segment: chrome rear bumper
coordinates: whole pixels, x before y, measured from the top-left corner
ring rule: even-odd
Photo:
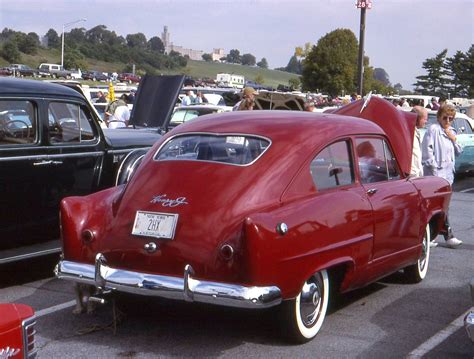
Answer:
[[[55,269],[55,274],[57,278],[93,285],[104,291],[110,290],[131,293],[140,295],[161,297],[165,298],[242,308],[266,308],[280,304],[282,300],[280,290],[277,286],[259,287],[249,287],[231,284],[198,280],[193,278],[194,273],[193,269],[189,264],[185,266],[184,278],[143,273],[113,268],[107,265],[105,257],[99,253],[96,257],[95,265],[86,264],[64,260],[59,261]]]

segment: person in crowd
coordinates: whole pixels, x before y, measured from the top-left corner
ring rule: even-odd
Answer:
[[[242,100],[237,103],[233,108],[233,111],[252,110],[253,110],[255,104],[254,103],[254,98],[257,93],[257,91],[252,87],[245,87],[242,92]]]
[[[208,103],[208,101],[204,94],[200,91],[198,91],[196,95],[195,103],[198,104]]]
[[[196,100],[196,97],[193,91],[192,90],[188,90],[187,92],[186,90],[186,94],[183,98],[181,102],[182,106],[188,106],[194,104]]]
[[[107,103],[107,101],[106,97],[102,91],[98,91],[97,96],[97,98],[95,102],[98,103]]]
[[[309,100],[304,103],[304,111],[309,112],[314,112],[315,108],[315,104],[314,101],[310,100]]]
[[[428,120],[428,110],[420,106],[414,106],[411,111],[417,115],[415,131],[414,136],[413,149],[412,158],[411,175],[416,177],[423,176],[422,155],[421,146],[422,140],[420,130],[424,128]]]
[[[352,93],[350,96],[350,101],[352,102],[357,101],[358,98],[356,93]]]
[[[428,108],[435,111],[435,110],[439,110],[440,106],[435,97],[434,96],[431,100],[431,103],[427,105],[427,109]]]
[[[406,109],[410,107],[409,103],[407,102],[405,98],[401,98],[400,101],[399,106],[402,108]]]
[[[445,104],[438,109],[437,116],[438,123],[430,125],[427,130],[422,142],[422,155],[423,173],[425,176],[430,175],[444,178],[452,185],[454,180],[455,164],[455,157],[462,152],[461,146],[457,143],[455,131],[451,124],[455,117],[456,111],[452,105]],[[448,221],[447,215],[446,217],[444,237],[448,246],[454,248],[462,244],[462,241],[454,237],[453,233]]]
[[[109,128],[113,128],[126,127],[128,126],[128,122],[130,118],[130,111],[127,104],[131,102],[127,94],[123,94],[119,99],[114,101],[108,105],[105,113],[106,117],[106,123]]]

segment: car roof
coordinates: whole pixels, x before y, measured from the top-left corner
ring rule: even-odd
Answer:
[[[67,87],[56,84],[35,80],[30,80],[11,78],[0,78],[0,95],[36,95],[47,96],[49,95],[82,98],[77,92]]]
[[[349,116],[295,111],[279,111],[257,110],[255,111],[234,111],[201,116],[179,126],[173,131],[175,135],[181,133],[198,132],[222,134],[246,134],[267,137],[274,141],[290,145],[295,144],[301,145],[306,144],[314,146],[320,143],[325,145],[329,139],[360,134],[371,134],[384,135],[383,131],[378,125],[366,120]]]

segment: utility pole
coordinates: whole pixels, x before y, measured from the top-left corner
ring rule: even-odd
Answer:
[[[361,97],[363,94],[363,87],[364,57],[364,48],[365,26],[366,10],[372,8],[372,4],[371,0],[357,0],[356,7],[361,9],[360,24],[359,46],[358,65],[358,93]]]

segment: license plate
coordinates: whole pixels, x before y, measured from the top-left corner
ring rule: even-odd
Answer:
[[[173,239],[178,218],[178,214],[173,214],[141,211],[137,211],[132,231],[132,235],[169,239]]]

